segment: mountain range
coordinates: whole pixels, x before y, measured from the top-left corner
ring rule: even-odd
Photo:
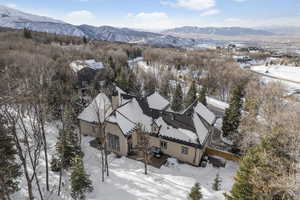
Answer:
[[[0,27],[4,27],[16,29],[20,29],[27,28],[36,31],[53,33],[65,35],[69,35],[82,37],[85,36],[93,39],[110,41],[125,42],[141,44],[147,44],[156,46],[181,47],[194,47],[207,42],[219,42],[208,39],[197,39],[183,38],[171,35],[175,33],[191,33],[212,35],[235,36],[258,35],[270,36],[276,34],[270,31],[252,29],[248,28],[234,27],[226,27],[220,28],[210,27],[204,28],[187,26],[166,30],[159,33],[155,33],[144,31],[140,31],[127,28],[119,28],[108,26],[101,26],[99,27],[87,25],[82,25],[78,26],[67,23],[63,21],[41,16],[34,15],[20,11],[19,10],[0,5]]]
[[[249,28],[235,27],[207,27],[201,28],[203,27],[187,26],[183,26],[185,27],[180,27],[163,31],[163,33],[168,34],[175,34],[173,33],[185,34],[189,33],[194,34],[216,35],[227,36],[238,36],[255,35],[270,36],[275,34],[271,32],[263,30],[258,30]]]

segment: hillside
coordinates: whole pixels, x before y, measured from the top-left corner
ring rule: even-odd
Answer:
[[[221,28],[213,27],[203,27],[187,26],[183,26],[185,27],[180,27],[163,31],[164,34],[182,34],[186,33],[193,34],[205,34],[212,35],[231,36],[239,36],[252,35],[269,36],[276,35],[273,33],[268,31],[252,29],[251,28],[233,27],[219,27]]]

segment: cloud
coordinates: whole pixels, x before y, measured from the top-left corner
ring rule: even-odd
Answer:
[[[178,7],[180,7],[192,10],[202,11],[208,9],[210,9],[214,7],[216,3],[215,0],[182,0],[170,1],[162,0],[160,3],[163,5],[173,6]]]
[[[213,9],[206,11],[200,14],[200,16],[209,16],[219,14],[221,11],[217,9]]]
[[[151,12],[149,13],[141,12],[136,14],[130,13],[127,14],[127,17],[129,21],[130,26],[136,28],[144,29],[148,29],[159,30],[174,27],[174,25],[173,23],[167,14],[163,12]]]
[[[11,8],[15,8],[13,9],[17,8],[17,5],[12,3],[8,3],[3,5],[6,5],[4,6]]]
[[[85,24],[95,24],[93,23],[96,18],[96,16],[91,12],[87,10],[79,10],[77,11],[73,11],[67,14],[64,18],[64,20],[72,24],[78,25]]]

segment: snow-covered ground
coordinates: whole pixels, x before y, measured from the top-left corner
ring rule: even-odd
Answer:
[[[107,200],[114,200],[118,199],[127,200],[153,200],[157,199],[164,200],[181,200],[186,198],[191,188],[195,182],[199,182],[202,187],[202,191],[206,200],[219,200],[224,199],[223,193],[230,190],[232,186],[234,177],[238,164],[230,161],[227,162],[226,168],[213,168],[210,164],[205,168],[195,167],[185,164],[179,164],[170,159],[170,165],[161,167],[160,169],[149,167],[148,175],[144,175],[144,167],[143,163],[124,157],[118,158],[112,154],[109,157],[110,175],[103,184],[101,181],[100,157],[99,151],[89,145],[89,141],[93,139],[92,137],[83,137],[82,142],[82,148],[85,154],[84,158],[85,168],[89,174],[93,183],[94,191],[86,196],[88,200],[96,200],[100,199]],[[52,194],[48,194],[46,199],[53,200],[71,200],[70,194],[70,185],[66,173],[63,179],[63,186],[61,198],[56,196],[59,177],[58,173],[50,172],[50,178],[51,190],[53,190]],[[49,159],[55,152],[55,145],[58,132],[57,128],[55,124],[47,125],[49,153]],[[20,184],[21,190],[14,195],[13,200],[23,200],[26,195],[26,181],[23,177]],[[42,185],[42,189],[45,190],[45,176],[44,169],[45,163],[42,155],[40,162],[40,166],[38,170],[38,176]],[[222,191],[216,192],[211,189],[213,181],[218,172],[222,179]],[[39,198],[35,191],[37,199]]]
[[[266,83],[274,81],[279,82],[284,86],[285,86],[288,92],[288,94],[291,94],[297,90],[300,90],[300,74],[300,67],[296,67],[277,65],[273,65],[275,66],[252,66],[251,69],[252,70],[261,74],[262,74],[262,81]],[[268,73],[265,72],[269,71],[268,72]],[[299,83],[297,83],[295,82],[299,82]]]
[[[224,110],[229,107],[229,104],[225,102],[221,101],[211,97],[206,97],[207,103],[208,104],[215,107],[220,109],[223,110]]]
[[[259,66],[252,66],[251,69],[252,70],[259,73],[266,75],[275,77],[281,79],[282,79],[299,82],[300,84],[300,67],[287,66],[281,65],[276,65],[266,66],[263,65]]]

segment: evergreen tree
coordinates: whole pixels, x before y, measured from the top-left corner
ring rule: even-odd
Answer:
[[[127,90],[129,87],[129,85],[126,72],[123,70],[121,70],[121,71],[117,77],[117,80],[116,81],[118,85],[119,86],[124,89]]]
[[[225,194],[226,200],[255,200],[255,194],[253,190],[253,185],[251,182],[251,178],[254,174],[253,170],[254,168],[259,166],[259,162],[260,160],[259,155],[258,157],[256,153],[260,150],[256,149],[255,149],[248,152],[241,161],[240,164],[239,168],[235,177],[235,182],[229,194]]]
[[[197,98],[197,91],[195,81],[193,81],[190,87],[184,102],[185,103],[185,107],[187,107],[193,103],[194,103]]]
[[[31,39],[32,37],[31,30],[30,30],[26,28],[23,29],[23,34],[26,39]]]
[[[93,190],[93,188],[91,180],[89,179],[89,175],[86,174],[83,163],[82,158],[79,156],[78,155],[75,159],[74,167],[72,168],[71,179],[71,195],[73,199],[78,200],[85,200],[86,198],[86,193],[88,192],[92,192]]]
[[[141,85],[138,81],[136,75],[132,72],[129,73],[128,84],[128,89],[130,89],[137,93],[138,94],[140,94],[141,90]]]
[[[168,99],[171,97],[169,96],[170,92],[169,81],[168,79],[163,79],[160,86],[159,91],[160,94],[167,99]]]
[[[16,159],[17,151],[16,151],[12,135],[10,133],[10,129],[7,125],[6,121],[0,116],[0,197],[4,200],[9,199],[10,194],[14,193],[14,192],[18,191],[18,183],[19,185],[18,179],[21,175],[20,166],[17,162]]]
[[[73,118],[71,108],[70,106],[67,106],[64,113],[63,128],[59,133],[59,136],[57,141],[56,148],[58,155],[59,161],[61,165],[64,169],[66,169],[70,168],[75,157],[82,154],[77,133],[74,131],[73,122]]]
[[[200,200],[204,197],[203,196],[201,192],[201,185],[200,187],[199,183],[196,183],[192,188],[190,194],[188,196],[188,200]]]
[[[182,89],[180,84],[178,83],[176,87],[175,93],[174,93],[172,101],[171,109],[177,112],[181,111],[183,108],[183,94]]]
[[[205,86],[203,86],[200,91],[199,100],[198,98],[199,102],[200,102],[204,105],[207,106],[206,96],[207,92],[207,87]]]
[[[222,181],[219,175],[219,173],[217,173],[215,179],[214,180],[214,184],[213,182],[212,188],[214,191],[218,191],[221,190],[221,183]]]
[[[230,136],[228,137],[233,137],[237,132],[240,123],[241,117],[241,113],[243,105],[243,98],[242,100],[244,93],[244,86],[243,84],[239,84],[233,89],[233,93],[230,101],[229,108],[226,109],[224,118],[223,119],[223,124],[222,128],[223,134],[225,137]]]
[[[87,44],[88,42],[87,38],[84,36],[83,35],[83,40],[84,44]]]

